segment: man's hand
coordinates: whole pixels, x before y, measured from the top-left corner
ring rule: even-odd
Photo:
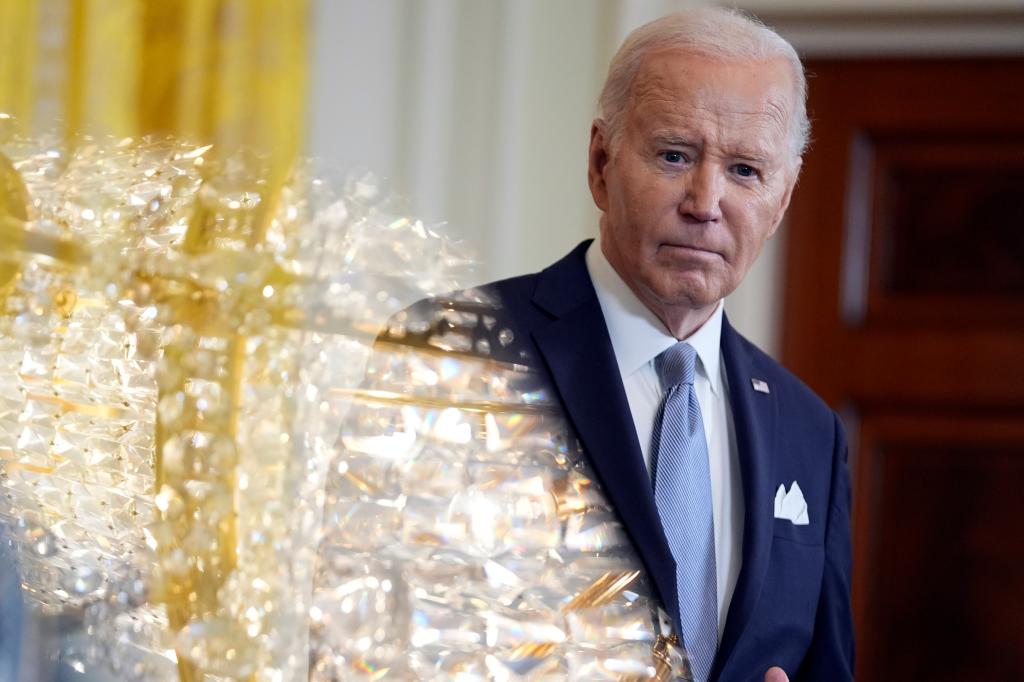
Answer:
[[[764,682],[789,682],[789,677],[781,667],[771,667],[766,673],[764,680]]]

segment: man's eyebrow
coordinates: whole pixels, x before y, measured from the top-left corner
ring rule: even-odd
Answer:
[[[652,139],[658,144],[679,146],[698,147],[699,145],[689,138],[675,133],[663,132],[655,132]]]
[[[745,161],[764,164],[771,162],[774,156],[770,149],[757,145],[748,145],[738,141],[733,147],[727,146],[724,150],[728,157]]]
[[[738,150],[730,155],[736,159],[753,163],[762,164],[768,163],[770,156],[760,151],[754,150]]]

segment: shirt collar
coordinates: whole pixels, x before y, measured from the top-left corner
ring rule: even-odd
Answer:
[[[678,342],[654,313],[641,302],[609,263],[602,252],[599,238],[594,240],[586,252],[586,264],[606,322],[621,376],[625,379],[641,369],[661,353]],[[693,346],[699,356],[698,371],[702,369],[716,395],[721,395],[720,346],[723,306],[720,300],[713,314],[704,324],[684,340]]]

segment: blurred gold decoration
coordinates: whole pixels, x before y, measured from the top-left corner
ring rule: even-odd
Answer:
[[[67,465],[54,449],[67,414],[93,414],[98,378],[120,362],[134,362],[141,374],[132,380],[115,367],[111,379],[148,384],[139,400],[99,412],[121,420],[184,399],[180,420],[164,418],[174,411],[162,409],[148,438],[149,460],[131,464],[154,469],[133,493],[155,498],[157,519],[145,536],[162,566],[152,587],[155,599],[166,603],[170,627],[177,632],[220,611],[224,584],[237,565],[236,510],[210,511],[188,494],[197,479],[230,501],[238,481],[234,458],[246,342],[242,303],[262,299],[265,288],[287,284],[286,270],[272,261],[281,254],[265,247],[269,230],[291,231],[299,210],[292,202],[290,219],[277,211],[302,141],[305,90],[307,9],[305,1],[243,0],[77,0],[66,5],[63,25],[38,25],[40,13],[54,14],[54,3],[13,0],[0,3],[4,39],[0,67],[0,107],[7,129],[30,132],[37,107],[35,47],[39,31],[64,32],[63,59],[45,64],[51,71],[63,67],[62,118],[65,144],[20,160],[22,173],[49,173],[35,179],[37,204],[53,212],[29,223],[28,199],[18,173],[5,159],[0,168],[4,189],[0,289],[16,308],[40,296],[29,310],[54,311],[49,344],[26,350],[20,375],[21,407],[39,405],[40,429],[22,431],[13,471],[55,474]],[[105,328],[114,313],[137,334],[149,327],[168,328],[168,336],[127,352],[98,348],[93,340],[115,342],[116,329]],[[25,362],[38,366],[43,389],[48,375],[58,382],[49,398],[29,388]],[[130,141],[141,134],[204,141],[194,148]],[[60,371],[60,362],[82,367],[80,394],[68,400],[59,394],[76,384]],[[186,681],[210,666],[181,650],[179,676]],[[252,273],[252,281],[225,294],[214,279]],[[94,135],[126,137],[123,149],[95,149]],[[201,441],[212,447],[189,449],[191,471],[180,470],[178,446]],[[125,299],[116,305],[103,292],[104,280],[124,286]],[[242,645],[250,639],[237,628],[221,628],[221,638]],[[38,463],[25,462],[24,443],[39,441]],[[190,541],[192,554],[184,571],[178,571],[180,547]],[[153,266],[168,247],[176,247],[183,257]],[[85,344],[68,353],[67,334],[80,333]],[[254,670],[260,658],[239,649],[239,658]],[[162,359],[168,369],[157,377],[151,368]],[[179,493],[184,505],[169,504],[166,498]],[[110,261],[97,268],[97,251]],[[10,348],[25,341],[12,335]],[[152,318],[159,305],[162,325]],[[214,532],[201,543],[196,534]],[[108,268],[121,267],[120,280]]]
[[[73,151],[81,135],[127,137],[158,135],[213,144],[201,177],[208,183],[224,183],[224,163],[242,152],[257,156],[263,161],[258,169],[247,163],[229,173],[233,187],[216,187],[216,193],[231,192],[248,197],[247,205],[226,225],[214,218],[218,211],[201,201],[196,208],[186,245],[192,250],[212,248],[214,240],[241,239],[252,249],[261,243],[283,187],[303,146],[306,114],[308,6],[306,0],[80,0],[60,4],[49,0],[0,0],[0,115],[23,135],[60,125],[64,132],[63,149]],[[44,33],[48,44],[62,37],[60,50],[51,49],[42,62],[36,59]],[[48,97],[50,120],[37,121],[37,112]],[[41,15],[64,22],[57,25],[38,23]],[[50,92],[54,83],[60,83],[60,91]],[[37,77],[45,67],[48,79]]]
[[[34,113],[34,78],[37,52],[38,4],[35,0],[0,0],[0,114],[16,118],[26,126],[31,125]]]
[[[302,148],[306,113],[308,4],[304,0],[75,0],[0,0],[0,111],[15,119],[22,134],[62,126],[66,147],[74,147],[78,134],[123,137],[157,134],[212,143],[225,158],[246,147],[270,160],[270,174],[262,179],[273,187],[288,171]],[[37,121],[37,110],[53,83],[63,83],[56,109],[47,120]]]
[[[0,218],[3,222],[4,229],[13,233],[14,229],[28,219],[28,199],[26,190],[19,174],[7,157],[0,154]]]

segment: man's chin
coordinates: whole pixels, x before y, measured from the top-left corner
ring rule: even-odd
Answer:
[[[702,277],[690,277],[682,278],[675,276],[667,282],[662,282],[656,291],[658,298],[664,306],[679,308],[687,307],[696,310],[701,310],[717,303],[723,297],[720,293],[720,287],[712,286]]]
[[[667,317],[675,318],[690,317],[689,313],[710,314],[722,296],[717,295],[717,288],[709,288],[703,285],[683,284],[674,281],[672,286],[661,286],[649,288],[646,296],[641,296],[641,301],[660,318],[665,321]]]

